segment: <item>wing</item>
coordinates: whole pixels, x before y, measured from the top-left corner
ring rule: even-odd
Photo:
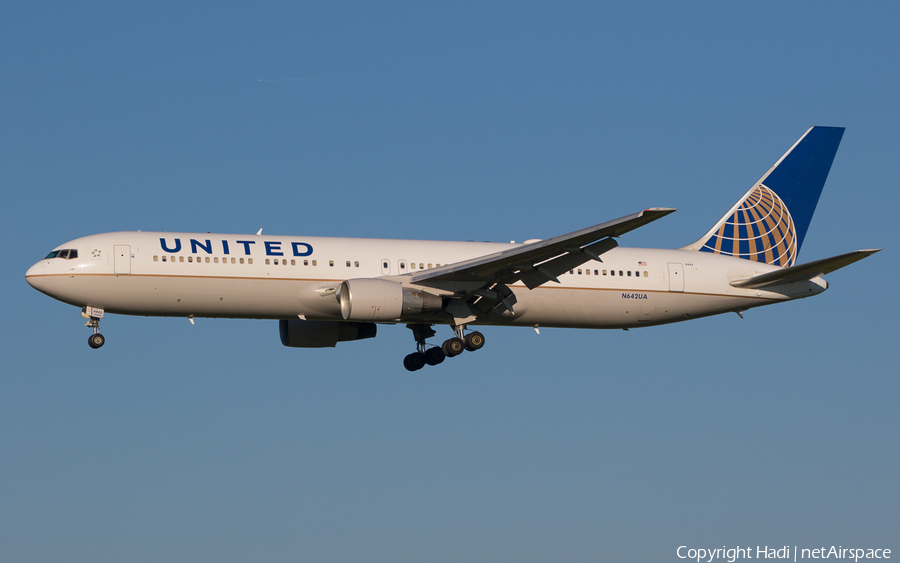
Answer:
[[[617,246],[616,242],[612,239],[671,213],[676,210],[669,208],[651,208],[640,212],[566,234],[492,254],[443,266],[412,275],[410,281],[414,284],[435,287],[460,287],[481,288],[494,283],[504,285],[522,281],[530,290],[550,281],[558,282],[559,275],[592,259],[601,261],[600,255]]]

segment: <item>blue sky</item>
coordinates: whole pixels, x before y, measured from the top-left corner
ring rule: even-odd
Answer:
[[[456,4],[439,7],[410,3],[304,5],[300,3],[16,3],[5,4],[0,19],[0,162],[7,321],[0,330],[0,559],[11,561],[669,561],[678,546],[835,545],[900,549],[897,343],[897,241],[899,10],[895,4],[785,3]],[[23,272],[56,245],[81,235],[116,230],[198,231],[500,241],[545,238],[653,206],[677,207],[678,213],[623,237],[623,246],[677,247],[694,241],[714,223],[810,125],[845,125],[846,133],[800,255],[801,263],[861,248],[886,248],[880,254],[828,276],[830,290],[814,299],[671,326],[629,331],[485,329],[486,348],[411,375],[400,366],[413,341],[404,326],[382,327],[377,338],[320,351],[283,348],[273,321],[153,319],[110,316],[104,320],[105,348],[90,351],[79,311],[27,287]]]

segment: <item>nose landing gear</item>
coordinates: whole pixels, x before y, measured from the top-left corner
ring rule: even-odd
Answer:
[[[485,342],[484,336],[479,332],[472,332],[464,335],[465,325],[452,327],[457,336],[447,340],[439,347],[426,348],[425,340],[436,334],[431,325],[419,324],[410,324],[406,326],[412,330],[417,346],[417,352],[407,355],[402,362],[407,371],[417,371],[427,365],[437,365],[443,362],[445,358],[454,357],[465,351],[474,351],[483,347]]]
[[[93,330],[93,334],[90,335],[88,341],[89,346],[93,349],[97,349],[103,346],[105,342],[105,339],[103,335],[99,333],[99,322],[103,315],[103,310],[101,309],[90,307],[85,307],[82,311],[82,317],[88,319],[85,325]]]

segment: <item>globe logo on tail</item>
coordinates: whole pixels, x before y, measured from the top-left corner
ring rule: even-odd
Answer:
[[[759,184],[744,199],[729,217],[722,221],[718,228],[703,245],[700,250],[787,267],[794,265],[797,253],[797,243],[795,226],[787,207],[778,195],[763,184]]]

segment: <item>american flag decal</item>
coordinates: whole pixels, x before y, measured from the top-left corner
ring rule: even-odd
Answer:
[[[648,264],[644,261],[639,261],[638,264],[638,266],[645,266]]]

